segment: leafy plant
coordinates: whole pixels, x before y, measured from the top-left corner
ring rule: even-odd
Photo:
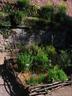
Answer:
[[[32,68],[35,72],[37,69],[37,72],[40,71],[38,72],[42,71],[46,71],[47,70],[49,66],[49,64],[48,60],[49,62],[48,55],[45,51],[43,47],[40,47],[36,45],[36,46],[37,47],[33,46],[33,50],[32,48],[34,56],[32,67]]]
[[[68,80],[68,78],[64,71],[61,69],[59,69],[56,65],[55,67],[48,70],[48,79],[50,82],[59,81],[63,81]]]
[[[54,46],[50,45],[45,47],[46,48],[46,52],[50,55],[48,56],[54,56],[56,54],[56,50]]]
[[[6,3],[4,7],[3,8],[3,12],[8,13],[12,12],[14,10],[12,6],[13,5],[7,3],[7,5]]]
[[[28,70],[29,70],[30,66],[30,64],[31,64],[33,59],[31,55],[27,52],[23,52],[25,53],[20,53],[18,56],[17,60],[19,68],[21,71]]]
[[[48,61],[48,55],[40,48],[39,47],[35,60],[43,63],[47,63]]]
[[[33,16],[37,17],[38,15],[38,8],[36,6],[32,6],[32,5],[28,7],[27,10],[27,14],[28,16],[32,16],[35,17]]]
[[[39,85],[41,83],[45,83],[46,79],[46,78],[45,74],[40,74],[38,80]]]
[[[59,4],[61,5],[57,6],[58,8],[58,12],[60,12],[60,13],[65,15],[66,13],[66,6],[63,4]]]
[[[38,84],[38,80],[34,77],[31,77],[28,81],[27,79],[27,84],[34,85]]]
[[[61,23],[59,22],[65,22],[66,16],[66,6],[62,5],[57,6],[55,8],[54,17],[54,21]]]
[[[57,54],[55,47],[51,45],[46,45],[45,48],[45,50],[49,57],[50,63],[50,65],[54,65],[59,62],[56,61],[58,61],[57,58],[58,57]]]

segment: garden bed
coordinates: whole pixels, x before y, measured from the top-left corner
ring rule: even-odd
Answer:
[[[18,77],[21,81],[25,87],[26,86],[26,87],[29,90],[29,96],[39,96],[40,94],[41,96],[46,96],[47,94],[53,94],[56,90],[58,91],[58,90],[62,90],[63,89],[64,92],[65,92],[65,89],[64,88],[68,88],[70,92],[70,94],[71,94],[70,88],[71,89],[71,84],[72,84],[72,81],[65,81],[65,82],[62,82],[60,81],[60,82],[54,82],[54,83],[50,83],[50,84],[42,84],[42,83],[41,84],[37,84],[37,85],[27,85],[27,84],[25,84],[25,82],[23,82],[25,80],[26,77],[25,77],[25,75],[27,76],[27,79],[30,79],[28,77],[30,77],[30,75],[28,73],[25,74],[25,73],[20,74],[21,75],[20,77]],[[58,94],[57,92],[55,94]],[[60,93],[60,94],[63,94],[63,93]],[[22,77],[24,77],[22,78]],[[23,76],[22,76],[23,75]],[[69,87],[69,88],[68,87]],[[67,94],[66,94],[67,95]],[[55,95],[56,96],[56,95]],[[70,96],[71,96],[71,95]]]
[[[25,82],[31,77],[32,73],[30,72],[19,72],[15,71],[15,65],[17,64],[9,64],[11,65],[7,67],[9,71],[9,73],[10,71],[12,75],[13,74],[16,78],[18,83],[23,85],[26,90],[28,90],[29,94],[29,96],[36,96],[41,95],[45,96],[47,94],[53,94],[54,92],[53,90],[57,90],[62,88],[66,88],[63,86],[67,86],[72,84],[72,81],[60,81],[52,83],[47,83],[43,84],[45,83],[36,84],[38,82],[35,82],[35,84],[28,84]],[[38,79],[38,76],[35,76],[35,79],[37,77]],[[45,75],[46,77],[46,74]],[[53,93],[52,93],[52,92],[53,92]]]

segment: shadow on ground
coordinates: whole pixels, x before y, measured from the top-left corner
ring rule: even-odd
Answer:
[[[7,69],[5,64],[1,65],[0,66],[0,74],[2,77],[4,81],[4,86],[7,92],[10,96],[29,96],[28,93],[27,88],[26,90],[22,84],[19,84],[19,83],[16,78],[12,71],[13,70],[9,70]]]

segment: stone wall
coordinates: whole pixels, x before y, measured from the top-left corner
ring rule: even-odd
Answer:
[[[38,30],[35,29],[31,30],[30,29],[26,30],[25,29],[21,29],[15,28],[17,29],[10,29],[11,31],[11,36],[10,34],[8,38],[4,38],[3,35],[0,34],[0,51],[4,51],[9,48],[15,48],[17,44],[21,44],[25,46],[25,45],[29,45],[35,42],[36,43],[49,44],[53,44],[56,48],[60,49],[65,48],[71,48],[72,46],[72,39],[71,41],[72,35],[72,31],[71,31],[67,29],[65,31],[64,27],[63,29],[60,28],[58,32],[54,32],[54,31],[50,29],[51,30],[47,29],[49,30],[36,29]]]

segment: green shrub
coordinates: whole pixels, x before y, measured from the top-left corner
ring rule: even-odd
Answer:
[[[58,71],[58,76],[61,81],[69,80],[68,79],[68,78],[64,71],[61,69]]]
[[[57,6],[58,10],[57,14],[58,12],[61,13],[62,16],[64,14],[65,16],[66,12],[66,6],[64,5],[61,5]]]
[[[39,17],[42,18],[46,19],[50,21],[52,20],[53,16],[54,9],[53,6],[44,6],[46,7],[42,7],[39,12]]]
[[[47,63],[48,61],[48,55],[40,48],[39,47],[35,60],[43,63]]]
[[[45,83],[46,79],[46,78],[45,74],[40,74],[38,80],[39,85],[41,83]]]
[[[31,65],[33,59],[31,55],[32,54],[27,53],[29,52],[23,52],[25,53],[20,53],[18,56],[17,60],[19,68],[20,71],[29,70],[30,69],[30,65]]]
[[[56,50],[54,46],[50,45],[45,47],[47,54],[49,54],[50,57],[53,56],[57,55],[56,54]]]
[[[45,53],[40,49],[39,51],[38,49],[38,52],[34,59],[35,63],[36,61],[37,63],[36,67],[40,69],[38,70],[45,71],[47,70],[49,66],[48,61],[48,55]]]
[[[38,84],[38,80],[34,77],[31,77],[30,79],[25,82],[28,82],[26,83],[30,85],[34,85]]]
[[[34,17],[38,16],[38,8],[35,6],[29,6],[27,9],[27,15],[30,16],[34,16],[32,17],[36,16]]]
[[[66,6],[64,5],[55,6],[51,5],[47,5],[47,6],[41,8],[38,13],[39,13],[39,17],[42,18],[46,19],[50,22],[52,23],[55,22],[53,23],[58,22],[60,23],[61,22],[65,22],[64,19],[65,21],[66,13]]]
[[[37,78],[32,76],[28,81],[27,79],[27,84],[34,85],[38,84],[45,83],[46,76],[44,75],[46,74],[39,74],[39,77]]]
[[[50,65],[55,65],[57,63],[58,65],[58,61],[57,58],[58,58],[56,50],[54,46],[51,45],[47,46],[46,44],[45,50],[49,57],[50,63]]]
[[[48,55],[45,51],[44,47],[43,47],[36,45],[32,45],[31,48],[30,52],[32,50],[33,55],[34,53],[35,59],[35,60],[43,63],[47,63],[48,61]]]
[[[48,79],[50,82],[59,81],[63,81],[68,80],[68,77],[67,76],[63,70],[58,68],[56,65],[54,68],[48,70]]]
[[[3,12],[8,13],[12,12],[14,10],[12,6],[13,5],[7,3],[7,5],[6,3],[4,7],[3,8]]]
[[[65,67],[71,66],[71,53],[66,52],[68,51],[61,50],[60,59],[61,63],[60,66]]]
[[[42,47],[34,44],[25,48],[23,48],[21,52],[25,53],[23,52],[26,51],[27,51],[28,55],[29,53],[32,59],[33,57],[33,62],[31,63],[30,70],[32,71],[36,71],[37,69],[37,72],[46,71],[48,70],[49,64],[48,54],[45,52],[44,47]]]
[[[49,62],[48,55],[45,51],[43,47],[40,47],[36,45],[37,46],[33,45],[30,49],[30,51],[31,51],[33,56],[34,56],[32,67],[32,70],[35,71],[37,70],[37,72],[40,71],[38,72],[45,71],[47,70],[49,66]]]
[[[16,26],[21,24],[22,17],[19,11],[12,11],[9,15],[10,22],[12,26]]]
[[[66,18],[66,7],[63,5],[58,5],[60,6],[56,6],[55,9],[54,16],[53,20],[56,22],[60,22],[58,23],[62,22],[65,22]]]
[[[3,9],[3,11],[7,14],[7,18],[10,22],[12,26],[15,26],[21,24],[22,19],[22,15],[20,11],[13,8],[11,4],[6,4]]]
[[[24,9],[23,10],[27,8],[29,5],[29,0],[18,0],[17,3],[18,6],[20,10]]]

